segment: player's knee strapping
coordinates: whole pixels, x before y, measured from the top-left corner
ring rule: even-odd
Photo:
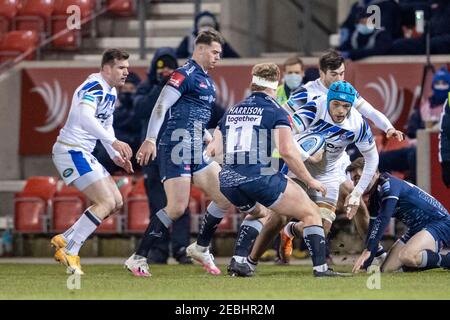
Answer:
[[[334,222],[336,218],[336,214],[335,214],[334,210],[331,209],[327,207],[319,207],[320,211],[320,216],[321,214],[322,219],[326,220],[331,223],[333,223]]]
[[[216,202],[211,202],[208,206],[204,217],[201,224],[197,240],[197,244],[200,246],[207,247],[210,243],[216,229],[219,224],[223,218],[227,210],[221,208],[217,206]]]

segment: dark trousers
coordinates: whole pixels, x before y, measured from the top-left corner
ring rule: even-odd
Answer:
[[[190,241],[190,222],[189,211],[187,208],[183,215],[172,224],[171,231],[166,236],[157,240],[149,253],[149,261],[156,263],[166,263],[169,256],[169,244],[171,241],[172,247],[172,253],[174,258],[178,260],[178,258],[185,254],[185,250]],[[163,185],[161,182],[158,165],[152,163],[142,169],[145,175],[145,186],[152,218],[158,211],[166,206],[167,200]]]
[[[409,147],[405,148],[383,152],[380,153],[379,160],[379,168],[380,172],[404,171],[408,171],[407,180],[413,183],[417,182],[416,181],[416,147]]]

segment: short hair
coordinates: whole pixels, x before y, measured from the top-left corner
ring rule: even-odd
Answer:
[[[113,48],[112,49],[108,49],[103,52],[101,65],[102,69],[104,65],[108,64],[112,66],[113,65],[114,65],[115,60],[127,60],[129,57],[129,53],[121,49]]]
[[[365,163],[365,161],[363,157],[358,157],[358,158],[354,160],[351,164],[347,166],[346,171],[346,173],[349,173],[354,171],[358,169],[359,169],[363,170]]]
[[[278,66],[274,63],[259,63],[261,64],[256,64],[252,69],[252,76],[256,76],[265,79],[265,80],[274,82],[275,81],[279,81],[280,77],[280,70]],[[266,87],[260,86],[252,83],[251,86],[251,91],[262,91],[266,89]]]
[[[284,67],[293,65],[300,64],[303,70],[304,66],[302,59],[298,56],[293,56],[288,58],[284,61]]]
[[[214,42],[218,42],[221,46],[223,46],[225,42],[223,37],[222,36],[219,32],[212,28],[207,28],[209,29],[199,32],[199,33],[195,39],[195,45],[202,44],[211,45],[213,41]]]
[[[344,57],[337,51],[333,49],[329,49],[320,57],[319,62],[319,69],[325,73],[329,70],[335,70],[339,68],[344,62]]]

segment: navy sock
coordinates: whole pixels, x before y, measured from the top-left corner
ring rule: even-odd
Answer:
[[[250,253],[253,245],[262,228],[262,224],[257,220],[244,220],[242,224],[238,233],[238,237],[236,243],[234,253],[235,256],[247,257]]]
[[[223,218],[225,211],[217,207],[217,205],[213,202],[211,202],[208,207],[205,215],[202,221],[197,239],[197,243],[199,246],[208,247],[210,244],[213,236],[219,224]]]
[[[450,254],[444,255],[438,253],[431,250],[426,250],[422,251],[422,262],[420,266],[423,270],[431,269],[436,268],[442,267],[445,268],[450,268]]]
[[[315,225],[311,225],[304,228],[304,240],[307,246],[311,256],[314,267],[320,267],[318,271],[327,271],[326,260],[326,242],[324,232],[324,230],[322,226]]]
[[[145,257],[147,257],[150,250],[156,241],[161,238],[167,233],[170,226],[172,222],[165,211],[161,209],[153,216],[147,228],[136,252],[136,254]]]

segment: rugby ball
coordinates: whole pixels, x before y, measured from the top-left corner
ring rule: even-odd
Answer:
[[[311,156],[312,156],[323,148],[325,144],[325,139],[323,135],[315,133],[311,133],[309,134],[301,135],[296,139],[298,144],[302,150],[303,150]]]

